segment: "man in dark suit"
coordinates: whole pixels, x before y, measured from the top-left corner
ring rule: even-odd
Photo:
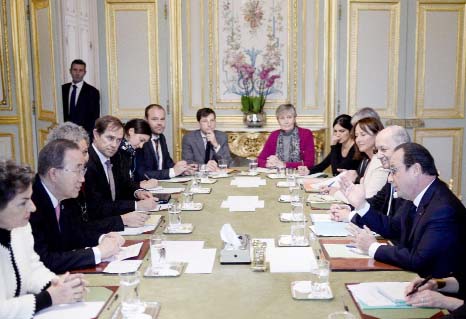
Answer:
[[[38,166],[38,175],[34,183],[32,199],[37,209],[35,213],[31,215],[30,222],[34,238],[34,247],[44,265],[55,273],[62,273],[69,270],[84,268],[100,263],[102,259],[110,257],[117,253],[124,242],[123,238],[115,233],[109,233],[104,235],[86,227],[79,218],[80,212],[80,206],[76,199],[84,181],[85,165],[84,156],[76,144],[68,140],[58,139],[47,144],[39,153]]]
[[[166,114],[165,110],[161,105],[155,104],[151,104],[145,108],[145,118],[151,127],[152,133],[151,141],[145,143],[142,149],[136,151],[136,157],[137,168],[135,176],[138,181],[152,178],[160,180],[172,178],[179,175],[191,173],[192,166],[188,165],[186,161],[181,161],[174,163],[169,152],[165,137],[163,134],[166,124]]]
[[[378,133],[376,138],[377,157],[381,162],[385,169],[390,169],[390,159],[396,147],[404,143],[410,142],[410,137],[406,130],[400,126],[393,125],[387,127]],[[388,216],[394,216],[397,210],[405,200],[394,195],[394,187],[388,180],[384,187],[372,197],[367,199],[372,209]],[[355,211],[351,212],[349,206],[337,205],[332,205],[330,210],[331,218],[337,221],[348,221],[353,219],[357,215]]]
[[[404,143],[397,147],[390,160],[390,172],[389,179],[393,184],[399,196],[407,200],[393,217],[378,213],[365,201],[363,190],[359,185],[354,185],[347,180],[343,180],[342,188],[351,204],[358,209],[359,218],[353,219],[359,227],[353,224],[350,231],[355,238],[356,246],[376,260],[398,266],[404,269],[416,272],[422,276],[432,275],[437,278],[446,277],[452,272],[460,270],[464,265],[464,254],[463,250],[466,209],[458,199],[438,177],[434,161],[430,153],[421,145],[414,143]],[[387,239],[396,238],[399,243],[395,246],[386,245],[378,243],[372,234],[371,229]]]
[[[155,209],[157,205],[155,199],[150,192],[137,188],[135,184],[131,182],[129,171],[122,168],[122,163],[120,158],[117,153],[123,137],[123,124],[118,118],[108,115],[100,118],[95,122],[94,136],[94,140],[89,149],[89,161],[87,165],[87,169],[85,183],[86,197],[89,219],[95,220],[107,217],[111,214],[121,216],[125,225],[144,224],[148,217],[145,213],[136,212],[129,214],[125,213],[136,211],[147,211]]]
[[[216,113],[210,108],[202,108],[197,111],[196,117],[199,124],[199,129],[186,134],[183,138],[182,143],[182,159],[190,163],[200,163],[207,164],[207,166],[210,171],[214,171],[218,170],[218,160],[222,159],[229,163],[231,159],[227,135],[223,132],[215,130],[216,126]]]
[[[70,73],[72,78],[72,82],[62,85],[62,91],[63,109],[64,121],[70,121],[83,127],[91,137],[95,121],[100,115],[100,95],[97,89],[83,81],[83,79],[86,73],[86,64],[83,60],[77,59],[72,62],[70,69]]]

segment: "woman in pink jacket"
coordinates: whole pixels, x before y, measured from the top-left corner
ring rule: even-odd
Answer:
[[[276,115],[280,129],[272,132],[267,140],[261,153],[258,158],[258,166],[270,168],[279,167],[296,168],[300,166],[306,166],[310,169],[314,164],[315,152],[313,135],[310,130],[298,127],[296,123],[296,110],[292,104],[281,104],[276,111]]]

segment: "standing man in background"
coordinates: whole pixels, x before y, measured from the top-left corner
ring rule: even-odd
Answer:
[[[88,133],[92,139],[92,133],[96,119],[100,117],[100,93],[96,88],[83,81],[83,79],[86,74],[86,64],[83,60],[77,59],[71,63],[70,72],[73,82],[62,85],[63,113],[65,122],[70,121],[83,127]]]

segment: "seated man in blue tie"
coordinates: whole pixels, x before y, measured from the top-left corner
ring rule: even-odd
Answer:
[[[110,257],[118,253],[124,240],[121,236],[115,233],[102,234],[92,228],[87,227],[80,218],[80,212],[81,208],[77,199],[79,192],[84,181],[85,167],[85,159],[78,145],[68,140],[59,139],[49,143],[40,151],[38,161],[38,174],[34,180],[32,199],[37,209],[35,213],[31,214],[30,222],[34,239],[34,248],[44,265],[55,273],[63,273],[69,270],[84,268],[100,263],[102,259]]]
[[[398,196],[407,200],[393,217],[376,212],[365,199],[363,186],[353,184],[346,179],[342,179],[342,188],[349,201],[357,210],[357,215],[351,220],[359,226],[351,224],[350,231],[354,237],[356,246],[376,260],[397,266],[406,270],[416,272],[422,277],[430,275],[436,278],[446,277],[451,273],[464,269],[464,254],[466,209],[445,183],[439,180],[433,157],[423,146],[415,143],[405,143],[396,147],[390,161],[390,171],[389,180],[396,189]],[[388,239],[396,239],[399,243],[394,246],[382,244],[377,242],[371,231],[375,232]]]
[[[186,134],[183,138],[182,145],[182,159],[190,163],[207,164],[207,167],[210,171],[214,171],[218,170],[218,160],[222,159],[229,163],[231,159],[228,143],[228,139],[225,133],[217,130],[215,130],[216,126],[216,113],[210,108],[202,108],[197,111],[196,117],[199,124],[199,129]]]
[[[165,137],[163,133],[166,126],[166,113],[164,108],[158,104],[150,104],[145,109],[145,118],[151,127],[152,135],[150,142],[145,143],[142,149],[138,149],[136,153],[136,165],[135,180],[139,181],[153,178],[158,180],[169,179],[184,174],[188,174],[192,173],[192,167],[184,160],[174,163],[170,155]]]

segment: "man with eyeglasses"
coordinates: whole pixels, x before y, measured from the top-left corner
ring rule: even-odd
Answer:
[[[111,214],[118,216],[120,214],[124,224],[130,226],[142,226],[148,218],[148,214],[134,211],[149,211],[155,209],[157,205],[157,199],[153,197],[151,193],[138,187],[137,183],[132,183],[130,178],[129,171],[122,168],[121,160],[117,153],[124,134],[123,124],[118,118],[108,115],[100,118],[95,122],[94,135],[94,139],[89,151],[89,161],[87,165],[88,169],[86,175],[85,185],[87,206],[89,213],[89,219],[95,220],[107,217]]]
[[[377,150],[376,156],[381,161],[383,168],[388,170],[390,167],[390,159],[396,147],[401,144],[410,142],[410,138],[406,129],[400,126],[392,125],[394,126],[388,126],[377,134],[375,143]],[[387,180],[387,182],[384,187],[373,196],[366,201],[370,204],[371,208],[380,213],[390,216],[394,216],[397,208],[404,202],[404,199],[400,198],[395,194],[393,184]],[[333,220],[346,222],[360,217],[359,216],[356,211],[351,211],[351,207],[347,205],[332,205],[329,212]]]
[[[229,163],[231,160],[230,151],[228,145],[228,139],[225,133],[217,130],[215,130],[216,126],[216,113],[210,108],[202,108],[197,111],[196,117],[199,124],[199,129],[186,134],[183,138],[182,145],[182,159],[190,163],[207,164],[207,168],[211,171],[214,171],[218,170],[217,160],[222,159]]]
[[[34,248],[44,265],[55,273],[63,273],[70,270],[85,268],[100,263],[102,259],[108,258],[118,253],[124,240],[121,236],[115,233],[102,234],[84,225],[79,217],[80,206],[76,198],[79,193],[86,172],[84,155],[76,143],[64,139],[58,139],[49,143],[40,151],[38,162],[38,174],[33,185],[32,200],[37,208],[36,212],[31,215],[30,222],[34,238]]]
[[[400,198],[407,200],[399,209],[394,218],[375,212],[365,200],[363,190],[345,179],[342,184],[343,190],[349,201],[357,210],[360,217],[357,221],[357,225],[351,224],[350,231],[354,237],[354,242],[358,248],[376,260],[397,266],[403,269],[416,272],[422,277],[431,276],[438,278],[449,276],[451,272],[460,271],[464,265],[464,256],[463,247],[465,238],[464,231],[465,227],[466,209],[445,183],[439,180],[437,170],[432,155],[422,146],[415,143],[403,143],[396,148],[390,160],[390,171],[389,180],[394,186]],[[399,243],[394,246],[378,243],[373,235],[372,230],[388,239],[396,239]]]

